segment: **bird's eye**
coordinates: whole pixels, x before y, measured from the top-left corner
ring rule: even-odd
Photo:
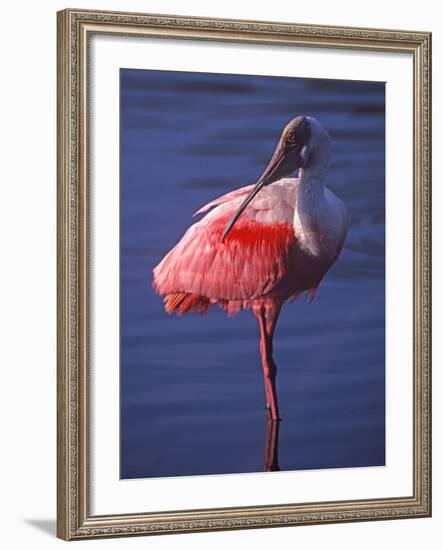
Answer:
[[[287,135],[287,141],[291,143],[295,143],[297,139],[296,133],[293,131],[289,131]]]

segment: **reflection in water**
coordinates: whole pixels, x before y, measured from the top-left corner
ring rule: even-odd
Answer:
[[[280,471],[280,467],[278,463],[279,430],[280,420],[275,420],[268,416],[266,423],[265,446],[265,454],[264,471]]]

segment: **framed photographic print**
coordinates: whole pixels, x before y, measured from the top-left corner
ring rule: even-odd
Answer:
[[[58,537],[70,539],[424,517],[431,515],[430,214],[430,33],[93,11],[70,9],[58,13]]]

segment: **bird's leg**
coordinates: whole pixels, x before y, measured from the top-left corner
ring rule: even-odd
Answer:
[[[274,360],[273,355],[273,339],[277,322],[281,308],[281,304],[275,304],[273,308],[268,311],[266,326],[268,336],[269,348],[269,359],[272,365],[272,369],[274,373],[274,387],[277,370],[277,366]],[[275,393],[276,395],[276,388]]]
[[[279,420],[278,402],[275,383],[276,381],[276,373],[277,369],[272,357],[272,338],[268,335],[266,317],[264,307],[258,313],[258,317],[260,329],[260,351],[261,355],[264,379],[265,391],[269,415],[272,420]]]
[[[273,349],[273,339],[277,322],[281,309],[282,304],[276,304],[273,309],[269,311],[267,319],[266,328],[270,343],[270,352],[272,359]]]
[[[268,368],[266,360],[267,351],[266,350],[267,345],[266,342],[266,338],[263,334],[263,331],[261,319],[259,316],[260,332],[261,332],[260,345],[260,351],[262,362],[263,371],[264,379],[264,385],[266,400],[266,406],[269,412],[270,408],[271,396],[269,389],[269,385],[268,378],[269,380],[268,372]]]

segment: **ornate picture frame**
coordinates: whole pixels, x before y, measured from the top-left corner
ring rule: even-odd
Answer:
[[[430,517],[431,510],[431,218],[431,33],[423,32],[321,26],[270,22],[229,20],[174,16],[67,9],[58,13],[58,168],[58,367],[57,414],[58,418],[57,531],[59,537],[66,540],[121,536],[177,533],[406,518]],[[413,426],[412,495],[364,499],[176,510],[160,510],[147,513],[141,509],[137,513],[93,514],[91,506],[91,461],[89,453],[91,434],[91,325],[94,321],[91,315],[91,213],[90,192],[91,171],[89,152],[91,136],[89,93],[91,70],[89,50],[92,37],[96,35],[159,38],[252,44],[377,52],[407,53],[413,57],[413,233],[409,242],[413,253],[413,294],[407,299],[413,302],[412,368],[413,402]]]

